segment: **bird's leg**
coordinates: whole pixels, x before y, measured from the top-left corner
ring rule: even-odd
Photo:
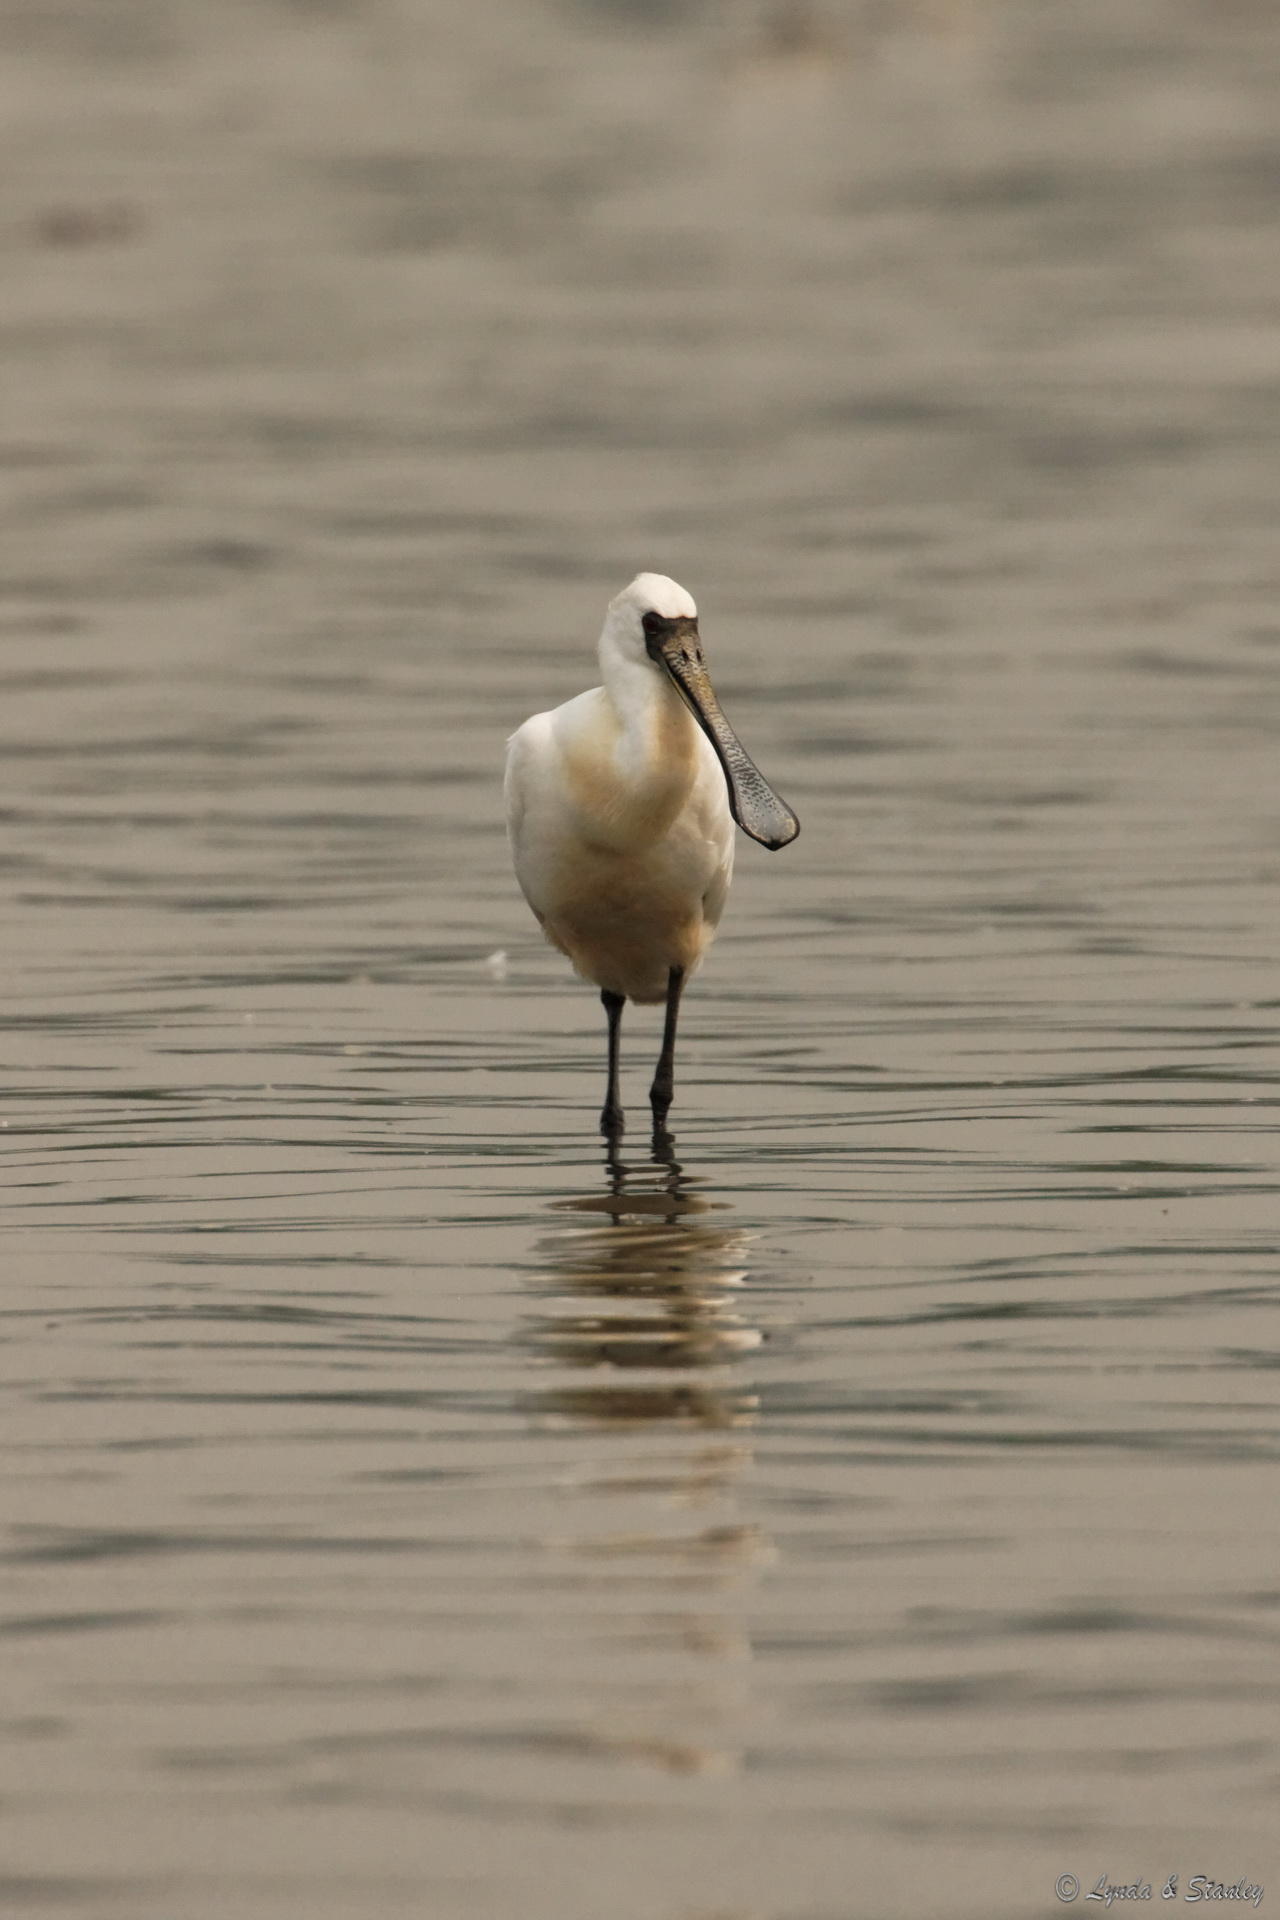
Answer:
[[[606,1099],[600,1118],[600,1130],[611,1137],[624,1131],[624,1119],[619,1090],[620,1023],[626,997],[603,989],[601,996],[608,1023],[608,1075]]]
[[[683,968],[669,969],[662,1048],[650,1093],[655,1134],[663,1130],[674,1092],[674,1053],[679,1006],[685,976]]]

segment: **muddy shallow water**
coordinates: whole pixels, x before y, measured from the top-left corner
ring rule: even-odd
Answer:
[[[1280,553],[1274,539],[1280,36],[1261,5],[759,9],[653,5],[155,4],[11,9],[0,27],[0,225],[6,559],[0,608],[4,998],[4,1896],[12,1912],[143,1920],[423,1915],[491,1920],[954,1920],[1062,1912],[1055,1885],[1194,1877],[1280,1888],[1276,1841],[1277,1100]],[[631,1010],[623,1036],[632,1130],[614,1157],[595,1134],[604,1052],[599,1002],[540,941],[508,873],[498,791],[503,738],[528,713],[589,685],[603,602],[640,566],[686,581],[730,718],[805,825],[779,856],[745,845],[721,941],[686,1001],[673,1145],[655,1154],[642,1120],[659,1016]]]

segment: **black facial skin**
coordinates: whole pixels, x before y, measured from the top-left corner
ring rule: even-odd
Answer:
[[[695,617],[665,617],[649,610],[642,619],[647,652],[667,672],[714,749],[724,772],[732,817],[745,833],[770,850],[778,850],[799,834],[799,820],[765,780],[748,755],[723,714],[711,684]]]
[[[697,653],[701,650],[701,642],[696,617],[678,616],[668,618],[650,610],[644,614],[642,622],[648,652],[651,658],[664,664],[666,649],[670,646],[686,643]]]

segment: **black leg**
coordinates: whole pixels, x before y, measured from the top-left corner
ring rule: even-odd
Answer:
[[[684,980],[684,969],[673,968],[669,970],[662,1048],[650,1094],[655,1130],[662,1129],[674,1095],[674,1053],[679,1006]]]
[[[625,1003],[625,996],[603,990],[601,996],[608,1022],[608,1077],[606,1098],[600,1120],[601,1131],[610,1136],[621,1134],[625,1125],[619,1090],[619,1052],[621,1016]]]

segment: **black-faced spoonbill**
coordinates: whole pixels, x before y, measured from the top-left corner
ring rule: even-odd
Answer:
[[[624,1126],[619,1091],[619,1026],[625,1001],[666,1004],[663,1044],[650,1094],[655,1130],[662,1130],[673,1098],[676,1024],[682,989],[711,944],[729,887],[734,855],[733,823],[766,848],[779,849],[797,837],[800,823],[752,763],[721,710],[708,675],[692,597],[662,574],[642,573],[610,603],[598,647],[603,684],[525,722],[509,740],[505,787],[508,827],[518,883],[549,940],[569,957],[579,974],[600,987],[608,1025],[608,1083],[600,1128],[615,1136]]]

